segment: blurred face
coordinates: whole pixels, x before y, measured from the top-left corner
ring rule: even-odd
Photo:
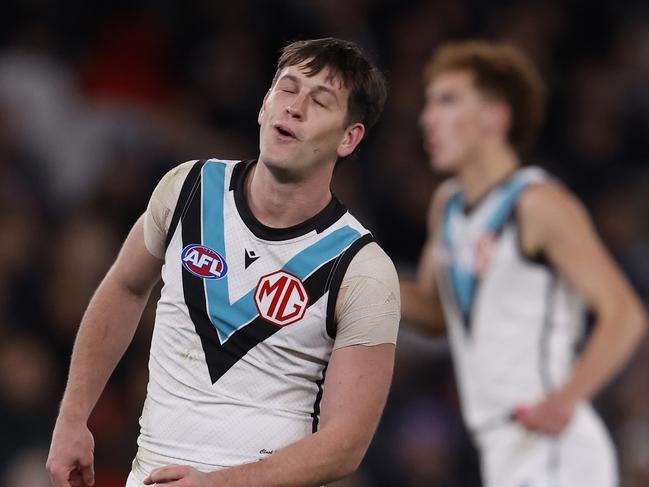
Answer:
[[[310,169],[329,163],[333,166],[337,158],[349,155],[359,143],[364,133],[364,127],[359,122],[346,126],[346,120],[349,91],[335,78],[330,78],[327,67],[309,78],[303,70],[304,65],[285,67],[279,74],[275,83],[265,97],[258,119],[260,126],[260,159],[270,167],[294,174],[306,174]]]
[[[423,131],[424,147],[430,158],[431,164],[436,170],[455,173],[473,161],[484,147],[487,140],[493,133],[493,123],[494,101],[488,99],[475,87],[472,76],[468,71],[453,71],[446,73],[442,73],[426,87],[426,101],[420,117],[420,125]]]

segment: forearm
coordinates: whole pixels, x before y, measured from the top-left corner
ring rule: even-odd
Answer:
[[[71,360],[67,386],[62,400],[60,414],[72,418],[85,421],[94,407],[110,375],[131,341],[151,290],[137,294],[118,282],[113,273],[109,272],[98,288],[90,302],[82,320],[75,342]]]
[[[212,476],[214,487],[227,485],[229,487],[296,487],[319,486],[347,476],[356,470],[368,446],[364,441],[340,441],[345,435],[343,430],[325,429],[275,452],[264,460],[216,472]]]
[[[319,431],[281,449],[261,461],[214,473],[214,486],[243,487],[288,487],[319,486],[351,474],[358,468],[374,434],[387,398],[393,368],[395,348],[391,343],[369,347],[353,346],[335,350],[330,361],[324,388],[321,413],[321,427]]]
[[[645,329],[645,315],[639,305],[632,305],[625,309],[621,315],[598,320],[595,324],[593,332],[584,350],[571,375],[560,391],[574,403],[584,400],[589,400],[603,388],[617,371],[625,365],[640,341]]]
[[[443,333],[444,327],[444,321],[440,304],[435,296],[427,296],[422,293],[417,282],[413,280],[400,280],[401,300],[401,321],[411,327],[425,334],[438,334]]]

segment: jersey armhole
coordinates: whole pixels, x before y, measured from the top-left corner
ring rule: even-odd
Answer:
[[[198,160],[192,167],[186,177],[179,195],[165,240],[165,249],[167,249],[175,232],[179,222],[188,210],[189,204],[200,185],[202,167],[205,165],[206,160]]]
[[[516,247],[521,258],[526,262],[530,264],[543,266],[547,267],[551,267],[549,262],[544,252],[540,251],[530,256],[524,249],[522,241],[522,227],[520,223],[520,214],[517,201],[508,219],[508,223],[514,226],[515,231]]]
[[[341,284],[348,268],[354,256],[364,247],[368,244],[375,241],[374,237],[369,232],[356,240],[336,259],[325,289],[329,291],[326,309],[326,327],[328,335],[333,339],[336,337],[337,326],[335,314],[337,301]]]

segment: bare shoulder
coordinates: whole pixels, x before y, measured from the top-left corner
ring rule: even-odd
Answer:
[[[569,236],[582,236],[592,233],[590,218],[584,206],[575,195],[559,182],[553,181],[545,181],[533,185],[522,194],[517,204],[518,219],[521,230],[521,242],[525,251],[531,255],[545,249],[554,241],[564,239]]]
[[[534,221],[535,225],[542,224],[552,225],[575,218],[581,218],[586,215],[586,211],[583,205],[576,196],[563,185],[556,181],[545,181],[533,185],[522,194],[517,205],[517,209],[521,218],[525,221]]]

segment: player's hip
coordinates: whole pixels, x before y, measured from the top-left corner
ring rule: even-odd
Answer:
[[[555,437],[529,432],[513,421],[502,426],[476,435],[476,440],[481,456],[482,473],[485,487],[614,487],[618,485],[616,458],[612,443],[601,421],[589,406],[584,405],[578,409],[571,423],[560,436]]]

